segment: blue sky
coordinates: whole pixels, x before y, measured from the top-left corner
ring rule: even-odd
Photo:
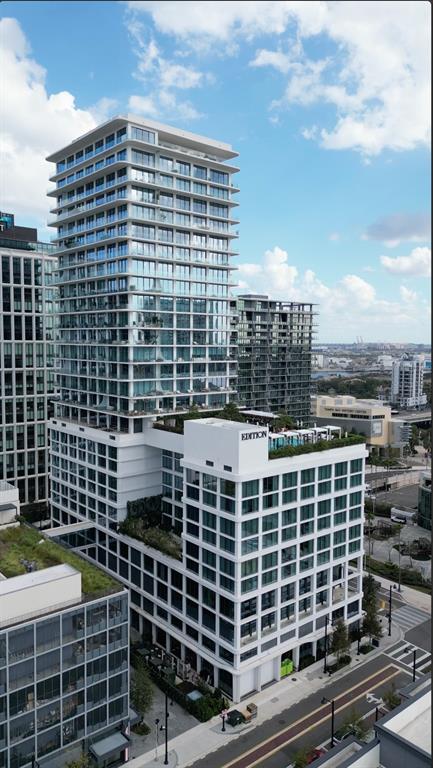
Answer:
[[[46,238],[48,167],[43,156],[114,114],[133,112],[230,143],[239,152],[240,254],[235,262],[241,291],[266,292],[279,299],[313,301],[319,304],[319,341],[353,341],[360,335],[367,341],[429,342],[430,270],[430,155],[429,4],[422,2],[244,2],[166,2],[2,2],[0,34],[7,88],[0,105],[4,159],[2,210],[15,210],[21,223],[36,223]]]

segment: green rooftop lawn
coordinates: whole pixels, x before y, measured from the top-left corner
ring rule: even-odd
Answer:
[[[111,577],[76,554],[43,536],[43,533],[24,525],[18,527],[9,528],[0,533],[0,572],[8,578],[26,573],[26,567],[19,561],[23,559],[36,562],[38,570],[65,563],[71,566],[82,573],[82,593],[87,596],[118,589],[120,585]]]

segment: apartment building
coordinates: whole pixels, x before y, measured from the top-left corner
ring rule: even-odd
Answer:
[[[0,213],[0,245],[1,267],[0,318],[0,478],[18,486],[22,506],[48,500],[48,454],[47,425],[52,413],[52,398],[54,394],[54,349],[53,312],[55,308],[55,296],[51,277],[56,265],[55,248],[51,244],[39,242],[36,229],[15,225],[13,214]]]
[[[34,529],[21,526],[10,519],[0,526],[0,698],[0,767],[5,768],[35,766],[63,765],[83,750],[92,752],[99,766],[101,759],[116,756],[119,760],[128,758],[129,690],[129,610],[128,591],[94,566],[60,547]],[[0,502],[18,493],[9,483],[0,488]]]
[[[275,458],[270,458],[268,427],[208,418],[186,421],[184,431],[169,426],[193,407],[204,416],[217,413],[236,395],[237,360],[230,315],[230,265],[232,230],[234,152],[229,145],[131,116],[115,118],[50,156],[56,164],[54,197],[59,250],[58,399],[51,423],[51,513],[58,537],[69,536],[71,523],[79,550],[130,588],[132,628],[162,647],[181,665],[186,662],[235,700],[282,676],[289,660],[298,667],[304,657],[323,654],[326,617],[354,622],[361,617],[362,514],[365,446],[358,438],[346,445],[330,439],[330,451]],[[158,531],[151,544],[133,534],[128,503],[163,495],[162,512],[175,531]]]
[[[312,347],[315,326],[314,321],[315,314],[313,304],[275,301],[264,295],[241,295],[232,301],[233,329],[233,339],[237,347],[238,363],[238,376],[237,389],[239,403],[248,407],[269,412],[286,411],[300,425],[308,425],[310,418]]]
[[[427,397],[423,390],[424,366],[424,355],[403,355],[399,360],[395,360],[392,365],[391,390],[391,394],[390,399],[392,404],[402,409],[418,408],[426,405],[427,401]]]

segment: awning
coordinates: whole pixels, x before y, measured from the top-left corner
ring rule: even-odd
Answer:
[[[129,739],[119,731],[109,736],[104,738],[99,741],[92,744],[89,749],[96,759],[106,758],[114,753],[119,752],[129,744]]]

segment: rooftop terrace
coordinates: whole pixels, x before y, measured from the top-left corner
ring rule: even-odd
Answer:
[[[0,531],[0,573],[7,578],[12,578],[29,572],[29,563],[35,571],[67,563],[81,573],[82,595],[87,599],[93,599],[107,593],[119,591],[121,585],[108,575],[76,554],[47,538],[40,532],[26,525],[22,525]]]

